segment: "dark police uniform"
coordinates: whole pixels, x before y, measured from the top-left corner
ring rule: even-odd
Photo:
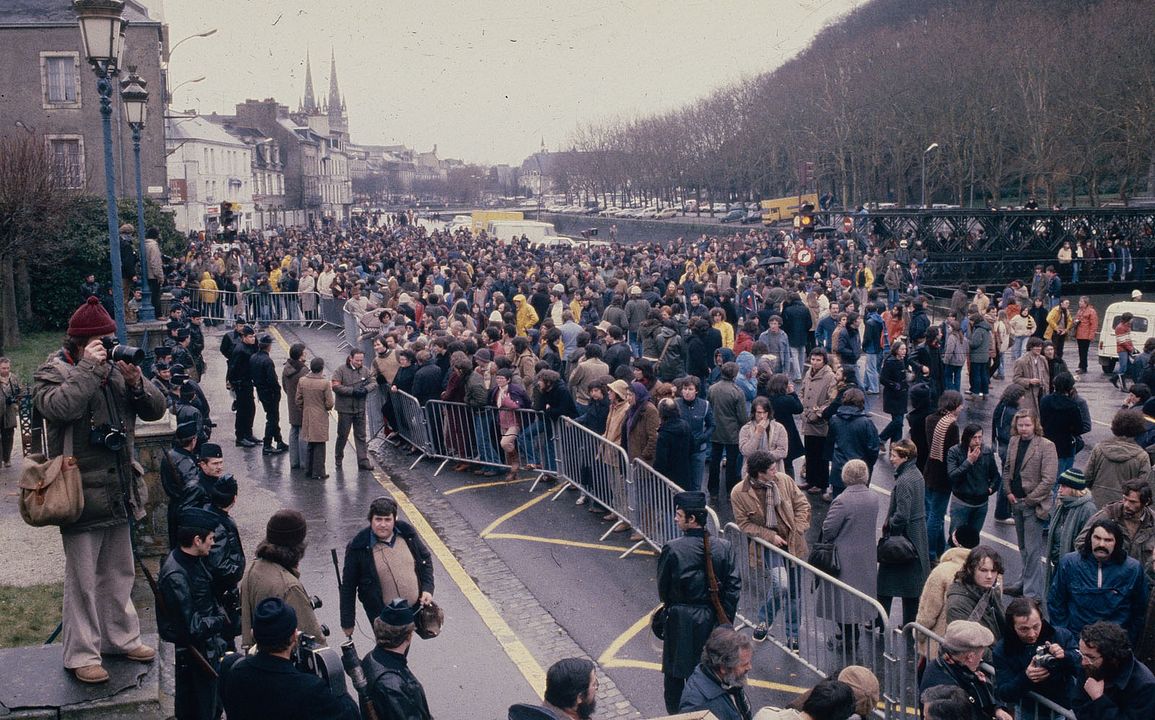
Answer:
[[[265,450],[272,450],[274,442],[279,446],[284,446],[279,423],[279,412],[281,401],[281,389],[277,372],[273,362],[267,351],[266,346],[262,343],[249,361],[250,373],[257,396],[261,403],[266,419],[263,440]],[[272,341],[268,336],[260,339]]]
[[[168,449],[162,458],[160,472],[161,484],[168,498],[167,518],[168,522],[168,535],[170,551],[178,549],[176,537],[179,513],[182,508],[201,505],[209,500],[200,482],[201,474],[196,453],[178,446]]]
[[[431,716],[423,687],[408,667],[406,656],[378,646],[363,658],[362,665],[369,687],[369,695],[375,706],[378,717],[393,720],[430,720]]]
[[[223,635],[230,650],[235,650],[235,639],[241,632],[241,606],[238,585],[244,574],[246,563],[243,547],[236,523],[225,509],[209,504],[204,509],[217,517],[218,523],[215,532],[215,543],[206,561],[212,580],[214,594],[228,616],[229,624],[227,631]],[[216,483],[217,488],[231,481],[235,490],[235,480],[231,480],[231,476],[226,476]]]
[[[229,620],[213,593],[211,576],[203,558],[191,556],[179,548],[171,551],[163,563],[158,581],[159,591],[164,604],[163,611],[158,613],[158,630],[161,638],[176,645],[176,672],[175,715],[178,720],[215,720],[220,714],[217,692],[217,680],[194,657],[191,649],[196,649],[215,670],[224,654],[225,642],[222,636]],[[211,520],[202,509],[185,509],[180,516],[181,526],[211,527]]]
[[[255,407],[254,390],[250,360],[257,350],[256,344],[251,345],[241,342],[235,346],[232,352],[227,378],[236,396],[235,438],[238,443],[253,440],[253,424],[255,416]]]
[[[259,652],[253,656],[231,655],[225,660],[221,671],[220,694],[229,720],[265,720],[273,717],[279,720],[356,720],[358,716],[357,706],[347,693],[337,697],[320,677],[300,670],[288,660],[265,653]]]
[[[669,542],[662,548],[658,565],[658,590],[660,599],[668,611],[662,657],[662,670],[665,676],[665,699],[668,713],[678,712],[682,687],[699,662],[702,650],[710,634],[718,624],[716,612],[710,601],[709,588],[705,567],[704,530],[691,528],[682,536]],[[719,588],[719,600],[729,619],[734,619],[741,588],[741,580],[730,543],[726,540],[712,535],[710,539],[712,561]]]

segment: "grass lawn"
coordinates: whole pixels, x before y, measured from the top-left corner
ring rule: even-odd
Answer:
[[[12,372],[17,377],[21,387],[27,389],[31,385],[33,373],[51,353],[60,348],[64,338],[64,331],[60,330],[47,331],[24,334],[20,347],[8,347],[4,353],[12,362]]]
[[[0,586],[0,616],[5,619],[0,625],[0,648],[20,647],[43,644],[61,620],[62,583],[24,587]]]

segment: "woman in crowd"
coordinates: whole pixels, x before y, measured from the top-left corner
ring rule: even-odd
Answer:
[[[980,545],[971,551],[947,593],[947,624],[956,620],[970,620],[983,625],[993,633],[997,642],[1005,633],[1004,603],[1000,581],[1004,571],[1003,563],[998,552],[986,545]]]
[[[838,579],[870,597],[875,597],[877,586],[875,555],[876,528],[879,509],[879,496],[868,488],[869,471],[865,462],[859,459],[851,459],[841,469],[841,483],[846,489],[836,496],[828,510],[821,529],[820,541],[835,544],[841,570]],[[877,611],[868,603],[851,598],[844,598],[841,593],[825,592],[818,596],[818,616],[835,621],[839,627],[834,637],[828,641],[828,647],[833,650],[838,643],[849,644],[857,638],[858,625],[873,622],[877,619]]]
[[[794,389],[794,384],[786,373],[779,373],[772,376],[767,384],[773,417],[786,430],[788,441],[788,452],[783,464],[785,473],[791,477],[795,478],[794,461],[804,455],[804,446],[794,416],[802,414],[803,406]]]
[[[863,460],[868,468],[868,479],[878,455],[880,444],[879,435],[872,419],[865,412],[865,396],[859,388],[850,388],[843,395],[841,404],[829,423],[829,432],[827,440],[827,452],[831,462],[831,477],[832,499],[837,498],[844,488],[841,480],[843,467],[853,459]]]
[[[970,423],[964,428],[958,444],[950,448],[947,454],[947,469],[951,487],[950,515],[952,532],[961,527],[968,527],[977,532],[981,531],[986,518],[990,496],[998,492],[1001,485],[1001,476],[998,468],[999,464],[991,448],[984,446],[982,426],[976,423]]]
[[[809,354],[810,366],[804,374],[800,399],[803,405],[801,430],[804,442],[807,492],[818,495],[826,492],[828,486],[829,466],[826,453],[826,439],[828,424],[823,414],[836,396],[837,378],[828,363],[828,354],[821,348],[814,348]]]
[[[878,568],[877,584],[878,600],[889,614],[894,598],[902,598],[902,623],[906,624],[914,620],[918,607],[918,600],[930,569],[927,542],[927,521],[926,508],[923,498],[923,479],[915,461],[917,450],[910,440],[901,440],[892,444],[887,457],[894,468],[895,485],[892,491],[883,529],[885,535],[905,537],[914,546],[915,559],[903,564],[879,563]]]
[[[891,442],[902,439],[902,425],[908,407],[909,383],[907,379],[907,344],[900,340],[892,343],[890,352],[883,364],[879,379],[883,395],[883,409],[892,419],[879,435],[880,441]]]

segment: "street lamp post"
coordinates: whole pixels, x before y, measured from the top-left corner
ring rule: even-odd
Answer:
[[[935,142],[929,145],[923,152],[921,160],[921,201],[920,205],[924,210],[927,206],[926,201],[926,158],[929,153],[935,150],[940,146]]]
[[[124,310],[123,284],[121,274],[121,259],[118,226],[111,123],[112,109],[112,80],[118,73],[120,58],[124,43],[124,31],[126,23],[123,17],[124,0],[74,0],[73,5],[81,32],[85,54],[96,75],[102,121],[109,244],[114,313],[118,339],[122,344],[127,341]]]
[[[130,76],[121,83],[121,98],[126,120],[132,132],[135,171],[136,195],[140,265],[140,279],[142,291],[142,302],[138,317],[141,322],[150,322],[156,319],[150,285],[148,281],[148,266],[145,239],[145,227],[140,158],[141,136],[147,120],[147,106],[149,95],[146,87],[147,83],[130,68]]]

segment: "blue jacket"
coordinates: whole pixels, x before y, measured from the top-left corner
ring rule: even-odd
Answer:
[[[1028,691],[1033,691],[1065,707],[1070,707],[1076,685],[1076,679],[1081,677],[1081,664],[1078,652],[1078,637],[1066,629],[1053,627],[1045,621],[1037,643],[1029,645],[1024,644],[1012,629],[993,648],[992,664],[995,669],[995,688],[998,698],[1009,703],[1015,703],[1022,699]],[[1051,672],[1050,677],[1039,683],[1034,683],[1027,679],[1025,673],[1039,646],[1045,643],[1054,643],[1063,647],[1065,656]]]
[[[712,409],[708,400],[701,397],[696,398],[693,404],[690,404],[680,397],[676,400],[682,417],[686,421],[695,440],[693,451],[697,452],[706,448],[712,436],[715,422]]]
[[[832,316],[828,315],[819,321],[815,331],[816,343],[828,351],[831,351],[830,343],[834,330],[838,324]]]
[[[708,710],[719,720],[743,720],[729,693],[699,664],[685,683],[678,712],[687,712],[701,710]],[[737,692],[745,692],[740,688]]]
[[[880,315],[876,312],[870,312],[866,319],[864,332],[862,342],[863,351],[870,354],[877,354],[881,353],[884,343],[885,324]]]
[[[862,459],[872,471],[877,458],[880,446],[879,435],[874,423],[864,410],[851,405],[841,405],[830,422],[826,446],[827,458],[832,461],[831,477],[839,479],[837,484],[841,484],[841,469],[850,459]]]
[[[1101,567],[1092,555],[1085,556],[1080,552],[1071,552],[1062,557],[1053,578],[1047,601],[1051,623],[1078,635],[1085,626],[1100,621],[1114,622],[1127,630],[1133,646],[1137,644],[1143,627],[1148,598],[1148,591],[1146,577],[1138,561],[1124,555],[1121,549],[1117,547],[1117,555],[1123,555],[1122,561],[1114,557]]]

